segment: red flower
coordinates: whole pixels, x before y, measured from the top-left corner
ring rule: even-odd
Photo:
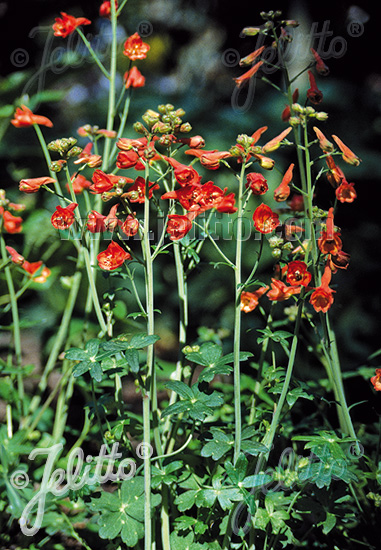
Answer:
[[[258,160],[259,164],[263,169],[268,170],[272,170],[275,164],[274,160],[266,156],[259,154],[254,154],[253,156]]]
[[[274,194],[274,198],[277,202],[281,202],[285,200],[289,197],[291,191],[289,185],[292,180],[293,176],[293,172],[294,164],[291,164],[284,175],[283,179],[279,186],[275,189]]]
[[[177,199],[186,211],[201,213],[206,210],[214,208],[221,209],[222,212],[233,212],[237,210],[233,207],[234,201],[234,194],[225,195],[226,189],[223,190],[209,181],[202,185],[188,185],[178,190],[174,191],[168,192],[161,196],[161,199]]]
[[[309,69],[308,74],[310,86],[310,87],[307,91],[307,96],[311,103],[315,104],[316,105],[320,104],[323,99],[323,94],[317,87],[316,83],[315,78],[312,72]]]
[[[377,391],[381,391],[381,368],[380,370],[379,368],[375,370],[375,376],[370,379],[370,380],[373,385],[375,390]]]
[[[331,152],[335,149],[334,148],[333,144],[328,140],[321,130],[316,127],[312,127],[315,132],[319,141],[319,145],[322,150],[326,153]]]
[[[42,261],[32,262],[24,261],[21,267],[29,274],[35,283],[41,284],[46,282],[46,279],[51,275],[51,270],[45,266],[44,266],[39,275],[35,276],[33,275],[39,271],[43,263]]]
[[[266,46],[261,46],[260,48],[256,49],[256,50],[240,60],[239,65],[241,66],[252,65],[252,64],[260,54],[264,51],[265,47]]]
[[[113,241],[111,241],[106,250],[100,252],[97,256],[98,264],[101,269],[108,271],[116,269],[122,265],[125,261],[131,259],[131,255],[125,251],[122,247]]]
[[[96,211],[92,210],[88,215],[88,220],[86,224],[87,229],[92,233],[100,233],[105,231],[105,225],[104,221],[106,218],[106,216],[101,214]]]
[[[205,140],[199,135],[187,138],[177,138],[177,141],[184,144],[188,145],[189,147],[194,149],[201,148],[205,147]]]
[[[265,178],[262,174],[253,172],[247,174],[246,177],[247,182],[246,185],[247,189],[249,187],[254,195],[261,195],[265,194],[268,190],[267,180]]]
[[[127,89],[131,87],[136,88],[143,87],[145,84],[145,78],[137,68],[137,67],[133,66],[130,70],[125,73],[124,76],[125,88]]]
[[[103,2],[100,7],[99,12],[100,17],[109,18],[111,17],[111,1],[109,0],[107,0]],[[114,0],[115,4],[115,10],[116,12],[118,8],[118,4],[117,0]]]
[[[49,177],[40,177],[36,178],[25,179],[21,180],[19,184],[19,190],[26,193],[33,193],[38,192],[41,186],[56,182],[53,178]]]
[[[0,207],[0,215],[3,219],[2,221],[4,229],[10,234],[20,233],[22,230],[22,221],[23,221],[21,217],[14,216],[8,211],[4,211],[4,207]]]
[[[234,78],[234,80],[238,88],[240,87],[254,76],[258,71],[263,64],[264,63],[263,61],[259,61],[254,65],[246,72],[238,78]]]
[[[258,305],[259,299],[262,295],[266,293],[269,288],[268,286],[263,286],[265,287],[261,287],[254,292],[242,291],[240,298],[240,308],[244,313],[248,313],[254,310]]]
[[[360,164],[361,160],[335,135],[332,135],[332,137],[336,143],[343,154],[342,157],[345,162],[352,165],[357,166]]]
[[[321,236],[318,240],[318,246],[320,250],[323,254],[328,254],[337,255],[342,247],[342,242],[340,238],[340,233],[334,231],[334,221],[333,208],[330,208],[328,213],[326,225],[326,230],[321,232]]]
[[[64,12],[61,12],[61,18],[56,18],[54,25],[53,23],[54,36],[65,38],[75,30],[78,26],[91,24],[91,21],[83,17],[76,18]]]
[[[293,286],[298,285],[307,286],[310,282],[312,277],[311,273],[307,269],[307,265],[302,261],[291,261],[287,267],[286,282]]]
[[[74,210],[78,205],[77,203],[72,203],[65,207],[57,206],[56,209],[51,218],[51,222],[54,228],[62,230],[69,228],[73,224],[75,219]]]
[[[328,260],[330,268],[333,273],[337,273],[337,269],[347,269],[350,259],[350,255],[347,253],[341,250],[339,250],[336,255],[329,255]]]
[[[326,160],[329,170],[327,173],[327,178],[332,187],[337,188],[345,178],[345,176],[343,172],[335,163],[332,157],[333,156],[328,155],[326,159]]]
[[[139,176],[136,179],[134,184],[129,188],[128,192],[124,193],[123,196],[128,198],[129,202],[133,203],[137,202],[138,203],[145,203],[146,182],[143,177]],[[149,200],[153,194],[153,190],[159,189],[159,185],[149,181],[148,188],[149,186]]]
[[[318,53],[312,48],[311,47],[311,51],[315,59],[316,63],[315,68],[318,73],[323,76],[327,76],[329,73],[329,69],[325,64]]]
[[[280,134],[265,144],[262,148],[262,153],[266,154],[270,152],[272,152],[276,150],[280,147],[282,140],[291,132],[292,128],[293,127],[289,127]]]
[[[181,239],[189,232],[192,227],[192,222],[187,216],[183,215],[168,215],[168,222],[166,230],[169,235],[172,241]]]
[[[52,127],[53,123],[47,117],[33,114],[33,113],[29,108],[22,104],[21,108],[16,108],[15,112],[14,117],[11,121],[12,125],[18,128],[23,127],[28,127],[34,124]]]
[[[83,175],[80,174],[75,177],[75,175],[73,175],[71,179],[72,181],[72,187],[75,194],[81,194],[85,188],[86,189],[87,189],[91,187],[91,182],[86,179]],[[70,193],[70,189],[69,184],[65,184],[67,189]]]
[[[271,290],[267,293],[267,297],[272,301],[284,301],[289,299],[293,295],[300,293],[302,286],[288,286],[283,282],[277,279],[273,278],[271,280]]]
[[[90,167],[93,168],[100,166],[102,163],[102,159],[100,155],[92,154],[91,151],[93,143],[89,142],[78,156],[78,157],[74,162],[74,164],[86,164]]]
[[[284,109],[281,115],[281,118],[283,122],[288,122],[291,116],[291,109],[289,105],[287,105]],[[297,104],[299,96],[299,92],[298,88],[296,88],[293,93],[292,96],[292,102]]]
[[[130,178],[122,177],[117,175],[109,174],[104,173],[102,170],[95,170],[92,177],[93,184],[89,188],[90,192],[94,194],[98,194],[110,191],[112,189],[117,186],[123,187],[126,183],[132,183],[134,180]]]
[[[182,164],[173,158],[164,156],[163,158],[174,168],[174,175],[178,183],[183,187],[187,185],[196,185],[200,183],[201,177],[198,173],[193,167]]]
[[[120,228],[121,230],[126,236],[131,237],[137,234],[137,233],[139,229],[139,222],[137,218],[130,214],[129,213],[126,219],[123,223]]]
[[[354,188],[354,183],[349,183],[345,180],[342,181],[342,182],[336,190],[335,193],[338,200],[342,203],[347,202],[347,203],[351,203],[356,199],[357,195],[357,194]]]
[[[124,45],[124,49],[123,54],[131,60],[136,60],[145,59],[148,51],[150,50],[150,46],[142,41],[142,39],[137,32],[136,32],[127,39]]]
[[[262,204],[256,208],[253,216],[254,226],[258,231],[264,234],[271,233],[280,223],[278,214],[274,213],[269,206]]]
[[[323,311],[321,312],[326,313],[331,306],[334,300],[333,297],[333,290],[329,288],[329,284],[331,279],[332,273],[328,264],[325,268],[324,273],[321,280],[321,285],[315,289],[310,298],[310,302],[314,308],[316,312]]]
[[[210,151],[201,151],[197,149],[190,149],[184,152],[186,153],[184,154],[193,155],[199,158],[201,165],[208,169],[215,170],[219,168],[221,160],[233,156],[227,151],[222,151],[220,152],[216,150]]]
[[[127,151],[122,151],[118,153],[117,157],[116,166],[120,169],[126,169],[134,167],[137,170],[144,170],[145,166],[141,160],[139,154],[133,150]]]
[[[21,265],[23,264],[25,260],[23,256],[20,254],[13,248],[9,246],[7,246],[5,247],[9,254],[10,254],[12,262],[16,264],[17,265]]]

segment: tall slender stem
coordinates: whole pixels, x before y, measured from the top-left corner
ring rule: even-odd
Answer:
[[[237,198],[237,222],[236,251],[234,271],[235,275],[235,304],[234,327],[234,347],[233,351],[234,357],[233,371],[234,387],[235,434],[234,449],[234,464],[237,460],[241,450],[241,433],[242,429],[241,410],[240,372],[240,353],[241,331],[241,315],[240,298],[242,290],[241,286],[242,256],[242,222],[243,206],[242,202],[243,192],[243,183],[245,172],[245,162],[243,162],[239,179],[239,184]]]

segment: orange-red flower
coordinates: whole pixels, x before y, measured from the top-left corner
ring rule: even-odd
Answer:
[[[25,259],[22,255],[18,253],[15,249],[9,246],[5,246],[6,249],[10,255],[12,262],[17,265],[21,265],[24,263]]]
[[[246,72],[238,78],[234,78],[234,80],[238,88],[240,87],[254,76],[258,71],[263,64],[264,63],[263,61],[259,61],[254,65]]]
[[[318,53],[312,48],[311,47],[311,51],[315,59],[316,63],[315,68],[318,73],[323,76],[327,76],[329,73],[329,68],[325,64]]]
[[[194,136],[187,138],[177,138],[177,141],[184,144],[188,145],[189,147],[194,149],[201,148],[205,147],[205,141],[203,137],[199,135],[195,136]]]
[[[72,187],[75,194],[80,194],[84,191],[83,190],[87,189],[92,185],[91,182],[86,179],[83,175],[79,174],[77,176],[73,175],[71,179],[72,183]],[[70,188],[69,184],[66,184],[66,188],[70,193]]]
[[[241,66],[251,65],[260,54],[264,51],[265,47],[264,45],[259,48],[245,57],[240,59],[239,64]]]
[[[90,167],[93,168],[100,166],[102,163],[102,158],[100,155],[92,154],[91,151],[93,143],[89,142],[84,148],[78,156],[78,157],[74,162],[74,164],[85,164]]]
[[[133,66],[129,71],[125,72],[124,76],[125,88],[127,89],[131,87],[135,88],[144,87],[145,83],[145,78],[142,74],[137,67]]]
[[[370,380],[373,385],[375,390],[377,391],[381,391],[381,368],[380,370],[379,368],[375,370],[375,376],[373,376]]]
[[[22,232],[22,221],[23,221],[21,217],[15,216],[8,211],[3,209],[5,208],[0,207],[0,217],[2,217],[2,222],[4,229],[10,234],[14,234]]]
[[[51,221],[52,225],[57,229],[63,230],[64,229],[68,229],[74,222],[75,218],[74,211],[78,204],[76,203],[71,203],[66,207],[61,207],[59,204],[56,208],[56,211],[52,214]]]
[[[275,189],[274,194],[274,198],[277,202],[281,202],[285,200],[289,197],[291,190],[289,186],[292,180],[293,176],[293,172],[294,164],[291,164],[284,175],[282,180],[279,186]]]
[[[247,174],[246,177],[247,182],[246,183],[246,187],[249,187],[254,195],[261,195],[265,194],[268,190],[268,186],[267,181],[263,175],[259,173],[252,172]]]
[[[271,288],[267,294],[267,297],[272,301],[283,301],[288,300],[292,296],[301,292],[302,286],[288,286],[283,282],[277,279],[273,278],[271,280]]]
[[[309,79],[310,87],[307,91],[307,96],[311,103],[315,104],[316,105],[320,104],[323,99],[323,94],[318,88],[316,84],[315,78],[313,74],[309,69],[308,71],[308,75]]]
[[[125,220],[122,224],[120,228],[121,230],[126,236],[131,237],[137,234],[137,233],[139,229],[139,222],[137,218],[131,214],[128,214]]]
[[[232,212],[236,211],[234,204],[234,194],[225,195],[226,191],[226,188],[223,190],[209,181],[202,185],[189,185],[177,190],[168,192],[161,196],[161,199],[177,199],[186,211],[200,213],[209,209],[215,208],[222,212]]]
[[[54,178],[48,177],[40,177],[36,178],[25,179],[21,180],[19,184],[19,190],[26,193],[33,193],[38,192],[41,186],[56,182]]]
[[[75,18],[75,17],[64,12],[61,12],[61,18],[56,18],[54,25],[53,23],[54,36],[60,37],[64,38],[71,34],[78,26],[91,24],[91,21],[83,17]]]
[[[260,232],[264,234],[271,233],[280,223],[278,214],[272,211],[270,207],[262,203],[261,205],[257,207],[253,215],[254,227]]]
[[[340,232],[335,232],[334,221],[334,209],[330,208],[328,212],[326,224],[326,230],[321,232],[321,236],[318,240],[318,246],[320,250],[323,254],[328,254],[337,255],[340,251],[342,247],[342,242],[340,238]]]
[[[230,193],[227,195],[223,195],[221,198],[217,199],[214,205],[218,212],[225,213],[233,213],[237,211],[237,207],[235,207],[235,195],[234,193]],[[224,193],[226,192],[226,188],[225,187]]]
[[[201,151],[198,149],[189,149],[184,153],[189,155],[193,155],[199,158],[201,165],[208,169],[215,170],[219,168],[221,160],[228,158],[232,156],[229,151],[222,151],[220,152],[216,150],[210,151]]]
[[[321,285],[318,287],[316,287],[310,298],[310,302],[314,308],[316,312],[323,311],[321,312],[326,313],[331,306],[334,300],[333,295],[334,291],[328,286],[331,280],[332,272],[329,265],[327,264],[324,271],[323,275],[321,279]]]
[[[277,136],[265,144],[262,148],[262,153],[266,154],[270,152],[272,152],[276,150],[280,147],[282,140],[291,132],[292,128],[293,127],[289,127],[282,132]]]
[[[169,235],[172,241],[181,239],[191,230],[192,226],[192,222],[187,216],[183,215],[168,215],[168,221],[166,230]]]
[[[177,182],[183,187],[187,185],[196,185],[200,183],[201,177],[198,173],[193,167],[185,165],[179,162],[171,157],[164,156],[163,158],[174,168],[174,175]]]
[[[248,313],[254,310],[258,305],[259,299],[262,295],[266,293],[269,288],[268,286],[261,287],[254,292],[242,291],[240,298],[240,308],[244,313]]]
[[[335,191],[336,196],[338,200],[342,203],[351,203],[356,199],[357,195],[356,191],[354,188],[354,183],[349,183],[345,180],[344,179],[337,189]]]
[[[134,203],[145,203],[146,184],[146,180],[140,176],[136,178],[135,182],[123,196],[128,198],[129,202]],[[154,190],[159,189],[159,185],[149,181],[148,185],[149,191],[148,196],[149,200],[152,196]]]
[[[266,156],[259,154],[254,154],[253,156],[258,160],[259,164],[263,169],[267,170],[271,170],[274,168],[275,162],[274,160]]]
[[[107,0],[103,2],[100,7],[99,12],[100,17],[109,18],[111,17],[111,1],[109,0]],[[119,9],[118,8],[118,4],[117,0],[114,0],[115,6],[115,10]]]
[[[113,231],[117,226],[122,224],[122,222],[116,218],[116,211],[118,207],[118,203],[117,205],[112,206],[107,216],[101,214],[96,211],[92,210],[88,216],[88,220],[86,226],[88,230],[92,233],[97,233],[107,231]]]
[[[44,116],[39,115],[35,115],[29,108],[22,104],[21,108],[17,107],[15,112],[14,117],[11,121],[12,125],[18,128],[23,127],[28,127],[34,124],[50,127],[54,126],[51,120]]]
[[[329,265],[332,272],[335,273],[337,272],[337,269],[347,269],[350,259],[350,255],[347,253],[341,250],[339,250],[336,255],[329,255],[328,258]]]
[[[333,145],[326,137],[321,130],[316,127],[312,127],[315,132],[319,141],[319,145],[322,150],[326,153],[331,152],[335,149]]]
[[[292,261],[288,264],[287,269],[286,280],[290,285],[294,286],[298,285],[307,286],[310,282],[312,277],[311,273],[307,269],[307,265],[302,261]]]
[[[345,178],[345,176],[343,172],[335,163],[331,155],[326,156],[326,160],[329,170],[327,173],[327,178],[332,187],[337,188]]]
[[[145,59],[150,48],[148,44],[143,42],[139,34],[136,32],[132,35],[125,41],[123,54],[131,60],[138,60]]]
[[[289,105],[286,105],[286,106],[282,112],[281,117],[282,121],[284,122],[288,122],[291,116],[291,109]],[[292,96],[292,102],[296,104],[299,98],[299,92],[298,88],[296,88],[293,93]]]
[[[131,255],[127,252],[119,245],[116,242],[112,241],[111,242],[106,249],[98,254],[97,257],[98,264],[101,269],[109,271],[119,268],[125,261],[131,259]]]
[[[336,135],[332,135],[332,137],[336,143],[343,154],[342,157],[345,162],[352,165],[357,166],[361,163],[361,159],[352,152]]]
[[[45,266],[43,268],[39,274],[35,275],[40,269],[43,265],[43,261],[31,262],[31,263],[25,260],[21,267],[28,273],[35,283],[43,284],[51,274],[51,270]]]
[[[93,184],[89,188],[90,192],[94,194],[98,194],[110,191],[112,189],[117,186],[122,187],[128,183],[132,183],[134,180],[130,178],[123,177],[116,175],[103,173],[105,172],[99,169],[94,171],[92,178]]]

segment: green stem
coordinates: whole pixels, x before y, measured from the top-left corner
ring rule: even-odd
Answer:
[[[109,80],[110,80],[111,76],[101,62],[93,49],[91,45],[83,33],[80,27],[77,27],[76,30],[84,43],[93,59],[102,72],[105,77]]]
[[[241,331],[241,313],[240,298],[242,290],[241,286],[242,254],[242,222],[243,208],[242,199],[244,187],[245,163],[243,161],[241,169],[237,198],[237,223],[236,252],[234,269],[235,275],[235,304],[234,327],[234,345],[233,352],[234,356],[233,371],[234,393],[235,429],[234,452],[234,463],[236,463],[241,450],[241,433],[242,429],[241,410],[240,370],[240,353]]]
[[[21,368],[22,360],[21,332],[17,298],[12,278],[11,267],[6,264],[4,271],[9,295],[12,317],[12,330],[14,349],[16,362],[16,366]],[[24,386],[22,372],[17,375],[17,383],[20,413],[22,410],[22,417],[25,413]],[[4,262],[8,259],[8,253],[7,253],[5,241],[2,234],[0,234],[1,257]],[[23,420],[20,420],[22,425]]]
[[[50,353],[45,367],[38,385],[38,394],[34,396],[30,404],[28,422],[31,422],[31,416],[36,410],[40,403],[42,393],[46,390],[48,378],[56,363],[58,356],[61,351],[63,345],[68,331],[79,290],[82,275],[79,269],[83,259],[79,256],[77,264],[77,272],[73,275],[69,294],[58,332],[55,338],[53,346]]]
[[[57,174],[51,170],[51,163],[52,163],[49,150],[48,149],[44,137],[40,128],[37,124],[32,124],[36,132],[41,148],[43,152],[49,173],[50,177],[54,178],[55,181],[53,185],[54,185],[55,191],[58,196],[62,197],[62,192],[61,188],[57,180]],[[65,201],[61,198],[61,205],[65,207]]]
[[[115,106],[115,86],[116,76],[117,54],[117,19],[114,2],[111,2],[111,25],[112,31],[111,54],[110,60],[109,91],[108,106],[107,125],[106,127],[108,131],[112,131],[114,126]],[[109,165],[111,141],[109,138],[105,140],[105,144],[103,154],[102,170],[106,171]]]
[[[107,325],[104,319],[100,304],[95,282],[93,270],[90,261],[90,256],[89,252],[87,248],[82,248],[83,252],[87,274],[94,308],[101,331],[103,334],[107,334]]]

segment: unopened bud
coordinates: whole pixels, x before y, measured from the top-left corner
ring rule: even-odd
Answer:
[[[82,148],[78,146],[74,146],[68,151],[66,156],[69,158],[70,158],[74,157],[78,155],[82,152]]]
[[[301,119],[298,117],[293,116],[289,118],[289,124],[293,127],[295,127],[301,124]]]
[[[315,114],[315,118],[320,121],[324,121],[328,119],[328,113],[324,112],[319,112]]]
[[[137,133],[142,134],[148,134],[148,131],[141,122],[135,122],[133,126],[134,129]]]
[[[259,27],[245,27],[241,32],[241,36],[254,36],[261,32],[261,28]]]
[[[277,236],[273,235],[275,236],[270,237],[268,242],[269,242],[270,249],[271,248],[278,248],[284,244],[284,241],[282,237]]]
[[[192,125],[191,127],[190,123],[187,122],[180,125],[179,131],[182,133],[188,133],[188,132],[192,131]]]
[[[282,250],[279,248],[274,248],[271,253],[273,258],[278,259],[280,259],[282,254]]]
[[[152,129],[151,129],[153,133],[159,133],[166,134],[170,132],[171,130],[171,126],[170,124],[166,124],[160,121],[157,121],[152,127]]]

